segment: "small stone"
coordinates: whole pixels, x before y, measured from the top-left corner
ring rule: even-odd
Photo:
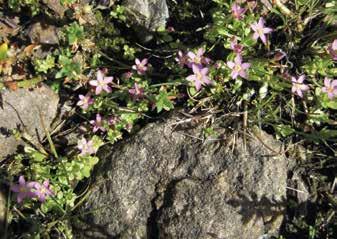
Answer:
[[[48,25],[43,23],[37,22],[30,26],[28,33],[31,43],[41,44],[54,45],[59,44],[59,39],[57,33],[57,29],[56,27],[52,25]]]
[[[1,91],[3,108],[0,107],[0,160],[16,152],[17,148],[22,142],[17,141],[10,133],[13,130],[20,128],[27,131],[32,140],[40,140],[45,136],[45,132],[41,124],[40,111],[48,131],[50,129],[50,125],[55,117],[56,116],[59,99],[58,95],[52,91],[49,87],[43,85],[43,86],[32,90],[20,88],[15,91],[5,90]]]

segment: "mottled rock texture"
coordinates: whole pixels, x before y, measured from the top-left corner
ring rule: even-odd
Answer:
[[[40,113],[43,118],[47,131],[52,121],[56,116],[59,99],[58,95],[53,92],[49,87],[43,85],[43,86],[31,90],[22,88],[15,91],[5,90],[1,91],[2,103],[0,109],[0,159],[12,154],[17,150],[17,146],[21,143],[15,139],[10,133],[11,130],[19,128],[24,131],[36,141],[42,139],[45,135],[44,130],[41,124]]]
[[[256,239],[267,233],[276,233],[281,225],[286,193],[287,165],[285,157],[281,154],[281,144],[262,131],[247,134],[247,141],[244,145],[244,140],[237,134],[225,133],[226,129],[216,130],[223,136],[221,140],[201,140],[203,125],[187,125],[174,123],[187,119],[178,118],[178,114],[174,113],[164,121],[150,124],[132,137],[113,146],[103,148],[100,154],[101,161],[95,171],[92,190],[85,204],[77,214],[79,218],[74,224],[74,230],[78,238],[156,238],[175,239],[216,238],[231,239],[235,238],[246,239]]]
[[[55,26],[46,24],[41,22],[37,22],[37,23],[32,24],[29,29],[28,34],[29,37],[31,42],[34,43],[41,44],[54,45],[59,43],[59,41],[57,33],[57,29]]]
[[[167,5],[166,0],[124,0],[124,5],[131,21],[136,25],[141,26],[145,28],[150,31],[154,31],[161,27],[165,27],[167,19],[169,18],[169,13]]]
[[[127,18],[128,23],[132,26],[139,40],[144,43],[151,41],[154,37],[153,32],[159,29],[162,29],[166,27],[167,20],[169,17],[169,13],[167,4],[165,0],[126,0],[122,2],[126,11],[125,11]]]

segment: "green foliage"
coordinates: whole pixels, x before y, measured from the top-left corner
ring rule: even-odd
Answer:
[[[9,7],[10,8],[15,11],[18,12],[24,7],[28,7],[30,9],[31,13],[33,16],[39,13],[40,9],[40,5],[39,0],[8,0],[7,3]]]
[[[126,21],[125,8],[124,6],[117,4],[115,6],[110,13],[110,15],[114,18],[118,19],[123,22],[125,22]]]
[[[80,25],[76,22],[72,22],[66,29],[66,34],[69,44],[72,45],[76,44],[81,40],[84,38],[84,27]]]
[[[172,102],[169,98],[169,94],[165,91],[164,90],[159,92],[159,96],[158,94],[155,99],[156,99],[156,103],[157,111],[158,113],[162,111],[163,109],[167,111],[168,111],[174,108],[174,106]]]
[[[8,50],[8,46],[7,43],[2,43],[0,46],[0,61],[6,59],[7,57]]]
[[[47,59],[39,60],[41,59],[36,59],[35,64],[35,69],[37,72],[41,72],[46,73],[49,71],[47,70],[53,69],[55,66],[55,58],[51,55],[49,55],[45,58]]]
[[[66,77],[70,80],[76,80],[79,76],[81,72],[81,64],[78,62],[76,62],[72,59],[67,56],[63,55],[60,55],[58,59],[58,64],[59,62],[60,66],[61,69],[56,73],[55,78],[61,78]]]

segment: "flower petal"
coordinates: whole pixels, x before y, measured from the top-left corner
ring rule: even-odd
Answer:
[[[146,65],[148,63],[148,59],[146,58],[144,58],[141,62],[142,65]]]
[[[263,33],[266,34],[273,32],[273,29],[271,28],[263,28]]]
[[[299,89],[298,88],[296,92],[299,97],[303,98],[303,94],[301,90]]]
[[[331,79],[330,79],[326,77],[325,76],[324,83],[324,84],[327,88],[331,86],[330,85]]]
[[[207,75],[209,70],[208,68],[204,68],[202,69],[201,70],[201,74],[203,75]]]
[[[230,69],[233,69],[235,67],[235,63],[231,61],[229,61],[228,60],[227,65]]]
[[[25,185],[26,183],[25,178],[24,180],[24,176],[21,175],[19,178],[19,180],[18,180],[20,185]]]
[[[98,81],[103,80],[104,75],[102,71],[100,70],[98,70],[97,73],[97,79]]]
[[[266,45],[267,39],[265,35],[264,34],[260,34],[260,38],[265,45]]]
[[[191,75],[186,78],[188,81],[196,81],[196,76],[195,75]]]
[[[104,77],[104,83],[111,83],[113,81],[113,77],[111,76],[109,77]]]
[[[98,81],[96,80],[93,80],[89,81],[89,84],[92,86],[97,86],[98,85]]]
[[[243,63],[242,66],[242,68],[246,70],[246,69],[250,68],[251,64],[249,63]]]
[[[299,83],[303,83],[303,82],[305,79],[305,75],[301,75],[301,77],[300,75],[297,81]]]

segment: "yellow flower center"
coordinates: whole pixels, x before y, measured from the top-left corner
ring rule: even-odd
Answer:
[[[334,89],[333,87],[327,87],[327,92],[329,93],[333,93]]]
[[[19,193],[24,193],[28,192],[27,188],[21,187],[20,187],[19,191],[21,192]]]
[[[202,77],[202,74],[200,73],[196,73],[196,75],[197,79],[201,81]]]

